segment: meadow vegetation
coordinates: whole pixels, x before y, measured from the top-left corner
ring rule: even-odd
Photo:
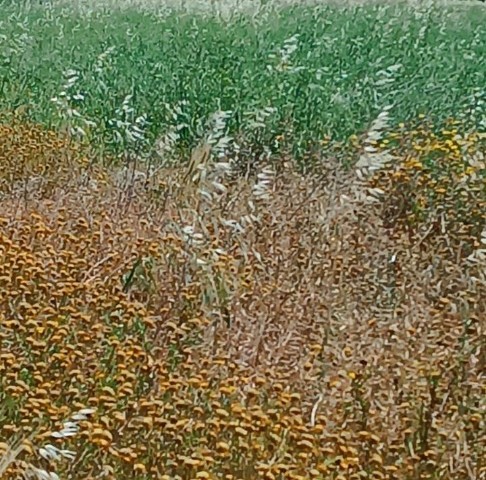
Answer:
[[[222,17],[210,11],[187,12],[172,8],[126,10],[97,7],[87,11],[70,7],[20,9],[4,7],[1,19],[0,110],[19,110],[33,121],[55,128],[65,124],[67,115],[74,128],[90,142],[121,151],[127,149],[131,131],[139,128],[149,143],[175,134],[177,149],[190,150],[202,139],[215,112],[224,112],[227,133],[243,148],[281,150],[285,147],[300,156],[319,147],[322,140],[346,141],[350,135],[363,131],[385,106],[394,105],[392,120],[395,124],[424,114],[440,123],[456,112],[471,126],[477,127],[484,119],[484,39],[486,35],[483,6],[467,9],[394,5],[333,7],[325,4],[315,7],[301,5],[277,8],[269,1],[267,6],[247,14],[236,9]]]
[[[484,46],[486,13],[483,7],[453,8],[403,4],[346,5],[236,2],[232,8],[218,9],[220,2],[126,4],[87,1],[73,6],[63,2],[45,5],[4,3],[0,18],[0,479],[185,479],[480,480],[486,477],[485,369],[486,267],[486,122]]]

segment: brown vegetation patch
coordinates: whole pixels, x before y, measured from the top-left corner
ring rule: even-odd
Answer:
[[[480,226],[484,227],[484,190],[468,187],[468,204],[479,225],[461,228],[449,195],[440,196],[441,209],[411,218],[407,209],[389,211],[405,191],[418,203],[428,170],[403,140],[393,153],[401,158],[368,181],[336,167],[305,177],[290,169],[275,175],[267,168],[255,180],[225,179],[214,163],[203,164],[189,180],[184,169],[147,174],[118,174],[105,170],[75,172],[40,196],[33,191],[27,197],[11,191],[0,202],[0,434],[3,439],[28,438],[1,477],[13,480],[29,463],[46,472],[56,471],[65,478],[105,478],[346,479],[481,478],[484,474],[484,328],[486,288]],[[75,451],[74,461],[62,465],[43,459],[36,448],[47,443]],[[79,422],[79,435],[50,437],[69,416],[86,407],[97,411]],[[63,149],[48,135],[15,152],[37,160],[37,152]],[[380,201],[370,201],[369,187],[383,189]],[[467,160],[465,155],[438,150],[440,157]],[[62,167],[40,172],[45,177],[62,171]]]

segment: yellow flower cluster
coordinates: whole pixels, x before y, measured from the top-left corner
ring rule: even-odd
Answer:
[[[380,207],[354,205],[350,211],[326,189],[326,182],[287,172],[276,183],[270,199],[254,201],[250,206],[259,222],[238,235],[226,219],[249,216],[240,184],[230,188],[223,207],[198,211],[201,245],[190,244],[181,232],[194,217],[191,199],[171,198],[162,206],[149,191],[120,189],[112,171],[88,166],[83,154],[55,135],[30,125],[0,126],[3,193],[0,212],[0,460],[17,437],[30,445],[10,464],[1,479],[18,479],[27,461],[71,479],[273,479],[390,479],[481,478],[484,390],[481,380],[481,316],[484,312],[485,285],[471,280],[478,272],[463,262],[464,251],[448,257],[424,236],[417,254],[415,238],[390,234],[380,219]],[[389,189],[388,207],[398,209],[400,194],[412,195],[408,207],[394,217],[394,222],[424,222],[427,231],[437,219],[464,224],[463,239],[473,238],[475,222],[484,218],[484,196],[480,195],[482,161],[475,157],[480,140],[474,133],[459,139],[455,132],[392,134],[385,145],[400,162],[374,177],[374,184]],[[51,439],[65,419],[83,408],[96,411],[81,422],[78,436]],[[77,452],[72,462],[60,465],[35,455],[48,438],[57,447]],[[20,201],[11,185],[38,174],[51,186]],[[439,234],[446,247],[460,235],[447,229]],[[449,216],[463,204],[448,203],[463,198],[467,216]],[[160,173],[167,185],[173,183],[169,173]],[[315,213],[318,209],[328,219],[323,223]]]

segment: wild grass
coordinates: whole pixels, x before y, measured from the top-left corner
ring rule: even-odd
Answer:
[[[484,8],[459,9],[454,7],[398,4],[347,5],[293,5],[278,8],[272,1],[249,12],[235,7],[232,15],[223,15],[209,5],[207,10],[161,2],[158,8],[76,8],[49,4],[20,7],[7,6],[1,10],[0,110],[18,109],[31,120],[54,128],[65,123],[65,115],[59,115],[59,104],[50,100],[63,92],[68,95],[66,109],[92,123],[80,124],[89,142],[119,152],[127,146],[116,134],[118,122],[132,121],[141,116],[145,118],[144,131],[151,144],[174,129],[178,135],[177,146],[186,156],[200,141],[210,117],[217,111],[228,112],[227,133],[249,148],[287,150],[302,157],[319,148],[322,141],[346,141],[349,136],[367,128],[368,123],[387,105],[394,105],[396,123],[425,114],[438,125],[449,116],[452,108],[472,127],[479,128],[484,119],[484,91],[482,81],[486,74],[482,52],[486,25]],[[64,86],[75,78],[68,93]],[[262,123],[261,114],[271,110]]]
[[[207,146],[197,149],[187,167],[138,172],[133,164],[119,171],[89,164],[82,150],[37,127],[15,124],[2,128],[3,194],[1,202],[0,325],[0,429],[3,440],[2,478],[107,478],[348,479],[471,479],[484,477],[484,398],[485,237],[484,136],[463,133],[457,121],[438,136],[425,125],[388,132],[388,112],[384,112],[356,148],[361,158],[355,171],[326,160],[313,174],[301,175],[289,161],[278,170],[262,165],[253,177],[238,175]],[[56,436],[66,418],[87,407],[94,413],[76,426],[76,436]]]
[[[402,6],[266,6],[252,16],[245,8],[232,16],[215,14],[214,3],[206,10],[119,7],[109,13],[101,7],[9,5],[2,11],[3,47],[0,146],[0,479],[184,480],[188,479],[479,480],[486,476],[485,453],[486,184],[483,67],[480,63],[481,12]]]

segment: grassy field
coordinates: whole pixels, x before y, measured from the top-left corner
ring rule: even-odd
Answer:
[[[364,130],[385,106],[393,105],[393,124],[425,114],[440,123],[450,116],[452,107],[473,128],[484,122],[484,39],[486,35],[486,10],[480,6],[468,9],[387,5],[335,7],[324,4],[314,7],[263,8],[259,14],[239,13],[221,18],[210,8],[193,13],[178,9],[133,10],[99,8],[88,12],[69,8],[33,8],[21,14],[18,7],[3,8],[0,19],[2,24],[0,75],[1,81],[0,110],[20,109],[33,121],[54,127],[64,124],[69,111],[76,110],[76,117],[70,117],[73,127],[82,129],[90,142],[123,150],[127,148],[147,148],[142,139],[131,141],[130,129],[141,129],[149,145],[175,131],[178,138],[176,146],[186,151],[196,145],[205,134],[214,113],[225,112],[223,128],[243,146],[274,146],[276,137],[285,136],[285,144],[295,155],[309,152],[324,139],[343,141],[351,135]]]
[[[77,480],[307,479],[336,480],[483,480],[486,475],[486,359],[484,347],[486,308],[486,107],[484,49],[486,10],[481,5],[464,7],[424,4],[299,4],[292,2],[106,2],[86,0],[75,5],[4,2],[0,9],[0,479]]]

